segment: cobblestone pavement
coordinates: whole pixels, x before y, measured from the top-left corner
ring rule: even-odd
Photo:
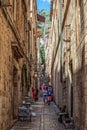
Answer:
[[[32,121],[30,123],[27,119],[27,121],[19,121],[15,123],[15,125],[9,130],[65,130],[62,124],[58,123],[58,118],[56,112],[55,105],[56,104],[52,103],[48,106],[49,105],[44,105],[43,102],[40,101],[36,103],[37,104],[32,106],[34,111],[37,114],[36,117],[32,117]]]

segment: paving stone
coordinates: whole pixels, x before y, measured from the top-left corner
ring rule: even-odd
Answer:
[[[34,111],[35,111],[37,115],[36,117],[32,117],[32,121],[31,122],[27,121],[19,121],[14,125],[12,129],[9,130],[65,130],[63,125],[58,122],[58,118],[55,110],[55,105],[56,104],[52,103],[48,106],[49,105],[44,105],[42,101],[39,102],[37,102],[36,105],[32,106]]]

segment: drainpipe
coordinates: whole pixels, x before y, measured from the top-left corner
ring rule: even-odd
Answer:
[[[60,0],[60,80],[62,83],[62,0]]]
[[[29,44],[28,46],[29,42],[28,44],[29,38],[28,34],[29,36],[29,34],[28,21],[26,23],[26,56],[29,61]],[[28,75],[29,71],[28,69],[30,68],[28,67],[29,65],[27,61],[26,59],[27,71],[27,82],[29,78],[29,73]]]
[[[28,28],[28,24],[27,22],[26,34],[26,54],[27,58],[29,58],[29,54],[28,49],[29,51],[28,40],[29,40],[28,37],[29,32]],[[26,61],[27,63],[27,60]]]

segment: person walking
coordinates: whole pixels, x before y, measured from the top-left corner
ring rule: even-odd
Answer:
[[[37,98],[37,91],[36,87],[34,87],[33,86],[32,91],[33,98],[36,102]]]
[[[43,99],[44,105],[46,103],[47,97],[47,90],[48,89],[44,88],[43,93]]]
[[[52,90],[48,87],[47,96],[47,100],[49,106],[52,99]]]

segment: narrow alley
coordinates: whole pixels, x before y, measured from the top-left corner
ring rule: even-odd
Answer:
[[[0,0],[0,130],[66,130],[74,130],[87,130],[87,0]],[[46,101],[48,105],[43,103]]]
[[[56,105],[55,106],[54,102],[50,102],[52,103],[49,105],[43,103],[41,99],[40,101],[36,102],[36,104],[32,106],[34,111],[35,113],[36,111],[36,117],[32,117],[32,121],[30,123],[29,120],[21,121],[17,121],[15,124],[10,130],[65,130],[63,125],[62,124],[58,122],[58,117],[57,113],[58,111]],[[72,130],[74,129],[69,129]]]

